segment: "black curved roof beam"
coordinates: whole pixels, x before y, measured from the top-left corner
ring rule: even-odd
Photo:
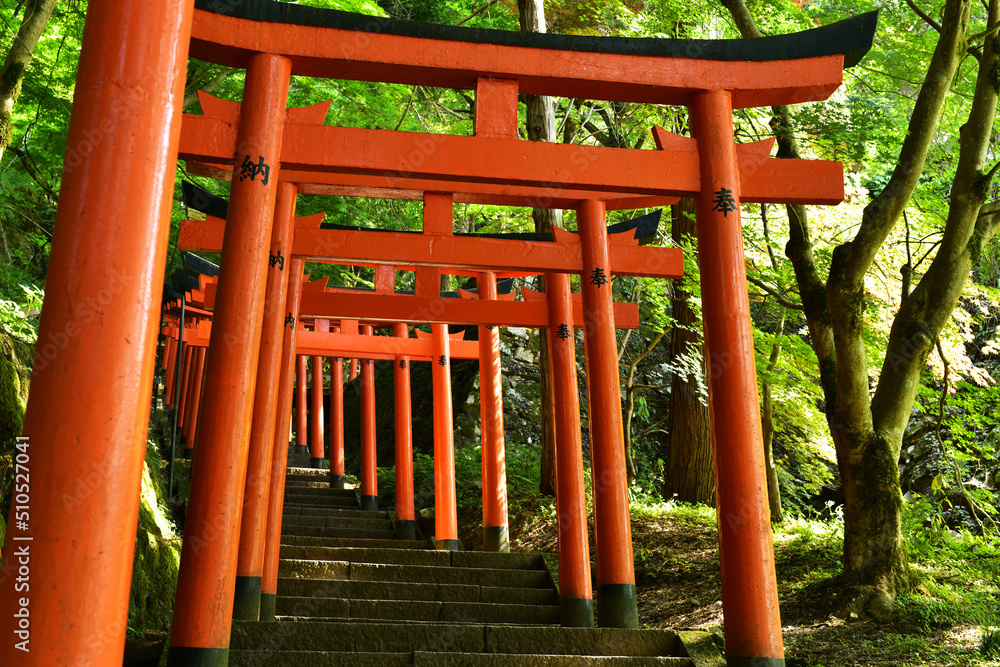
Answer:
[[[871,47],[877,22],[878,11],[869,12],[828,25],[800,32],[754,39],[716,40],[685,40],[650,38],[628,38],[529,33],[420,23],[305,6],[274,0],[196,0],[195,8],[252,20],[334,28],[347,30],[499,45],[631,55],[731,61],[765,61],[799,59],[833,55],[845,55],[844,68],[851,67],[861,61]]]
[[[536,34],[415,23],[263,0],[199,0],[192,32],[190,56],[233,67],[244,67],[254,53],[270,53],[288,57],[295,75],[475,90],[482,79],[517,80],[520,93],[618,101],[687,105],[700,90],[730,90],[734,109],[824,100],[841,85],[843,68],[857,63],[871,47],[878,14],[869,13],[829,25],[797,33],[746,40],[681,40]]]

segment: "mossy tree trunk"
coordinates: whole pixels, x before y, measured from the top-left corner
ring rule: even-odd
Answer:
[[[788,206],[789,240],[785,251],[793,264],[826,399],[828,421],[836,449],[845,498],[844,576],[853,608],[879,614],[892,599],[911,584],[901,526],[902,503],[898,465],[902,441],[929,352],[952,313],[971,268],[1000,223],[1000,202],[985,203],[996,168],[987,171],[985,164],[997,108],[998,71],[996,32],[987,34],[982,49],[975,52],[979,70],[968,119],[960,131],[958,164],[950,196],[949,211],[938,253],[914,290],[903,300],[891,326],[886,355],[874,395],[869,392],[868,363],[863,335],[866,275],[892,228],[897,224],[921,176],[932,139],[938,134],[941,114],[959,64],[971,50],[969,28],[972,0],[946,0],[939,20],[930,23],[940,35],[914,106],[896,167],[886,187],[866,206],[855,238],[834,250],[828,279],[824,284],[816,268],[804,206]],[[778,139],[779,157],[799,157],[787,107],[774,108],[772,124]],[[723,0],[744,37],[761,36],[742,0]],[[1000,19],[1000,0],[989,0],[987,25],[995,27]]]
[[[24,7],[24,15],[21,25],[7,54],[3,66],[0,70],[0,161],[12,138],[12,119],[14,106],[20,94],[26,70],[39,40],[47,24],[56,4],[56,0],[27,0]]]

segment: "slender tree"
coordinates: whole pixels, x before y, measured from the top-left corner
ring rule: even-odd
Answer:
[[[38,42],[46,27],[56,4],[56,0],[27,0],[21,25],[6,56],[3,66],[0,70],[0,161],[11,142],[13,134],[12,120],[14,107],[20,94],[26,70],[32,58]]]
[[[901,527],[902,500],[898,465],[902,439],[927,360],[981,251],[1000,226],[1000,201],[987,202],[996,168],[986,164],[998,104],[998,31],[1000,27],[1000,0],[986,1],[987,30],[975,36],[969,31],[973,0],[945,0],[939,20],[917,11],[939,37],[915,101],[896,166],[885,188],[865,207],[854,238],[833,250],[829,273],[824,283],[816,264],[805,207],[788,206],[789,236],[786,252],[794,268],[812,344],[818,358],[829,426],[834,441],[845,498],[845,527],[843,573],[852,608],[881,616],[891,608],[896,595],[912,585]],[[904,298],[892,322],[885,358],[874,393],[870,393],[867,356],[864,338],[865,277],[891,230],[898,222],[923,173],[930,144],[942,130],[940,120],[957,68],[969,53],[978,61],[978,73],[967,120],[959,132],[957,166],[949,197],[948,214],[936,256],[911,293]],[[787,107],[773,108],[772,124],[778,139],[779,157],[797,157],[798,151]],[[761,36],[743,0],[722,0],[744,37]]]
[[[548,331],[542,328],[539,332],[539,360],[541,376],[541,417],[542,421],[541,440],[542,447],[540,491],[547,495],[555,495],[555,420],[552,389],[549,370]],[[553,100],[550,96],[525,95],[527,136],[530,141],[558,142]],[[521,31],[543,33],[547,32],[543,0],[518,0],[519,16]],[[548,232],[555,226],[561,226],[561,211],[553,209],[533,208],[533,216],[536,232]]]

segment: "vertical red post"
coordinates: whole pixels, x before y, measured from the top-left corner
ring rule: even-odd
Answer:
[[[509,552],[503,409],[499,344],[499,332],[496,326],[479,326],[479,355],[480,377],[482,478],[483,490],[483,528],[484,550]],[[483,272],[477,276],[477,287],[479,298],[485,300],[497,300],[496,275],[492,272]]]
[[[194,348],[186,344],[183,355],[183,363],[181,379],[181,389],[178,402],[178,426],[183,427],[185,423],[185,418],[189,405],[190,396],[189,387],[191,383],[191,377],[193,370],[192,365],[194,357]]]
[[[435,547],[442,550],[459,550],[457,525],[457,516],[453,421],[450,368],[450,342],[447,324],[431,324],[432,346],[433,410],[435,498]]]
[[[330,403],[330,431],[329,438],[331,487],[337,489],[343,489],[345,485],[344,438],[343,401],[343,359],[338,357],[331,360]],[[333,332],[339,332],[341,327],[333,327]]]
[[[168,336],[166,348],[167,347],[165,363],[164,388],[164,406],[171,409],[173,408],[173,390],[176,372],[177,354],[176,350],[178,343],[177,337],[172,336]]]
[[[358,359],[350,359],[349,375],[348,380],[353,381],[358,375]]]
[[[277,399],[270,472],[270,480],[266,513],[266,532],[263,547],[263,562],[260,610],[260,621],[273,621],[275,617],[276,592],[280,543],[291,417],[294,389],[297,335],[300,301],[302,293],[304,261],[300,259],[291,259],[289,266],[289,272],[286,303],[286,314],[283,321],[281,355],[279,363],[280,372],[277,388]]]
[[[324,410],[323,412],[324,394],[323,369],[323,356],[311,356],[311,432],[310,436],[311,456],[311,468],[322,470],[325,456]],[[329,320],[323,319],[317,319],[314,326],[314,330],[320,332],[329,332]]]
[[[581,243],[583,271],[581,275],[586,347],[590,377],[590,426],[594,506],[597,540],[597,600],[599,623],[602,627],[637,628],[638,623],[621,412],[620,384],[613,314],[604,202],[587,200],[578,207],[578,225]]]
[[[545,284],[549,313],[549,341],[552,379],[555,397],[556,445],[556,488],[561,624],[570,627],[594,627],[594,621],[583,463],[572,307],[569,276],[561,273],[546,273]]]
[[[412,440],[411,389],[410,382],[409,357],[398,354],[395,359],[394,375],[395,431],[395,471],[396,517],[395,534],[397,539],[416,540]],[[407,339],[409,332],[407,323],[395,323],[394,328],[394,337]]]
[[[267,507],[271,481],[271,463],[274,444],[286,303],[290,267],[284,266],[291,252],[297,188],[294,184],[280,183],[276,194],[274,220],[270,243],[259,359],[257,369],[239,541],[233,613],[233,619],[255,621],[259,619],[262,584],[264,535],[266,531]]]
[[[375,511],[378,507],[376,417],[375,404],[374,367],[373,360],[364,358],[361,362],[361,487],[360,509]],[[362,326],[358,328],[362,335],[372,335],[372,326]]]
[[[697,199],[697,221],[704,319],[709,365],[713,452],[717,494],[723,608],[726,625],[726,653],[729,664],[784,665],[783,648],[765,474],[753,340],[746,282],[739,201],[740,187],[733,131],[731,94],[725,91],[709,91],[696,96],[691,105],[692,134],[699,144],[701,191]]]
[[[196,354],[196,370],[192,392],[192,405],[185,430],[184,447],[184,457],[188,460],[192,460],[195,443],[196,430],[202,397],[202,389],[207,351],[205,347],[198,347]]]
[[[264,301],[264,292],[276,192],[281,139],[290,77],[290,60],[271,54],[255,54],[248,59],[234,168],[214,316],[205,381],[205,399],[197,437],[201,446],[193,473],[167,665],[227,665],[238,551],[238,543]]]
[[[297,357],[296,372],[295,430],[296,454],[300,455],[309,453],[308,438],[307,377],[307,358],[304,354]]]
[[[120,2],[93,0],[88,5],[48,274],[23,435],[16,443],[15,462],[30,469],[28,502],[12,499],[3,550],[0,585],[0,664],[39,667],[55,665],[114,665],[122,663],[158,328],[187,57],[193,3],[188,0],[138,0],[123,14]],[[78,296],[96,291],[99,305],[86,307]],[[18,583],[21,575],[30,576],[30,591]],[[31,510],[29,519],[19,519],[18,514]]]

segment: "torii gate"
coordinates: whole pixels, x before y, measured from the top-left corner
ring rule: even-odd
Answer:
[[[16,590],[14,576],[0,584],[0,609],[31,612],[30,630],[11,612],[0,617],[0,634],[32,642],[29,654],[9,642],[0,647],[0,659],[32,667],[72,663],[117,664],[122,659],[135,525],[153,367],[161,278],[165,261],[173,173],[189,42],[191,55],[248,70],[239,141],[226,143],[237,162],[251,168],[315,163],[315,138],[293,133],[282,142],[280,123],[290,74],[349,77],[490,90],[489,78],[506,80],[505,103],[490,107],[486,125],[510,128],[512,89],[525,93],[685,105],[691,107],[694,142],[660,154],[641,151],[535,144],[482,137],[434,137],[323,127],[330,151],[340,151],[350,162],[340,170],[387,171],[436,180],[551,183],[557,193],[608,188],[643,195],[695,195],[697,199],[707,348],[713,363],[730,370],[711,379],[728,663],[782,665],[783,658],[758,440],[760,432],[739,223],[740,201],[837,202],[842,197],[839,166],[787,160],[737,161],[731,109],[825,99],[840,84],[842,67],[856,63],[872,42],[873,15],[831,32],[730,43],[505,34],[409,24],[258,0],[227,7],[242,19],[199,10],[194,25],[190,0],[138,0],[127,14],[112,0],[91,0],[67,145],[76,147],[65,167],[25,431],[36,488],[30,526],[11,522],[4,547],[4,568],[29,557],[33,584],[29,598]],[[229,333],[240,318],[259,313],[276,183],[233,179],[233,237],[246,239],[243,248],[229,243],[222,260],[234,270],[225,282],[242,285],[217,308],[215,322]],[[202,635],[176,634],[169,664],[224,664],[228,655],[228,622]],[[239,333],[229,353],[210,357],[207,372],[243,378],[256,358],[257,325]],[[599,250],[582,249],[587,269],[603,258],[601,236],[594,233],[606,207],[597,199],[577,204],[584,238]],[[238,401],[216,401],[237,432],[218,431],[221,448],[238,447],[250,410]],[[96,318],[75,310],[74,296],[86,285],[115,286]],[[63,501],[66,468],[79,471],[78,479],[97,479],[68,511]],[[607,325],[596,324],[587,334],[588,349],[605,356]],[[375,138],[387,149],[380,155],[363,155],[354,150]],[[91,363],[94,348],[108,352],[100,366]],[[213,592],[231,598],[232,587],[223,581]],[[607,580],[598,572],[599,596]],[[588,286],[585,304],[598,295]],[[739,468],[720,461],[742,459]]]

